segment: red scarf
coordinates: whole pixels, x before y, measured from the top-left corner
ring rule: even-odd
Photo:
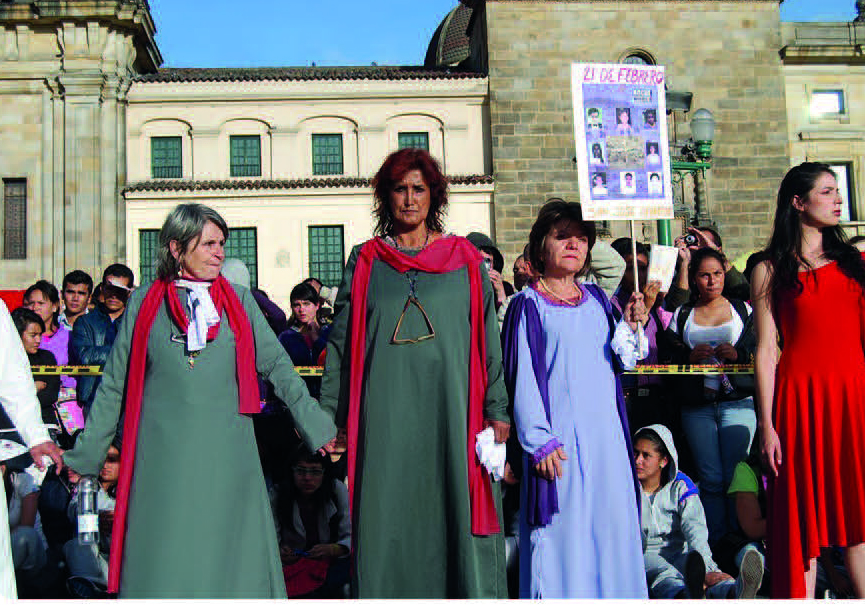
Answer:
[[[468,428],[467,435],[468,483],[471,505],[472,534],[477,535],[491,535],[500,531],[490,480],[474,451],[476,436],[484,427],[483,408],[487,384],[485,328],[480,266],[482,258],[477,249],[463,237],[446,237],[432,242],[415,257],[408,256],[388,245],[380,238],[371,239],[361,248],[352,280],[350,330],[352,344],[351,351],[349,405],[347,427],[349,503],[353,506],[356,465],[356,456],[365,360],[367,301],[369,281],[374,259],[381,260],[399,272],[404,273],[410,269],[437,274],[454,271],[467,266],[470,285],[470,305],[471,349],[469,357]]]
[[[152,284],[143,301],[135,322],[127,373],[125,414],[122,452],[112,533],[109,567],[108,590],[113,593],[118,592],[127,520],[128,504],[134,468],[136,446],[144,385],[148,340],[153,323],[163,304],[167,303],[170,317],[183,334],[187,333],[189,321],[178,295],[175,283],[158,280]],[[220,276],[210,286],[210,294],[218,314],[225,312],[236,341],[236,363],[239,400],[239,413],[252,414],[260,412],[258,385],[254,358],[255,346],[251,325],[243,307],[233,288],[224,277]],[[220,324],[208,328],[207,341],[216,339]]]

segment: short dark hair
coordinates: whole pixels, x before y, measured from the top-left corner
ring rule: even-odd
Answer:
[[[596,229],[593,221],[584,221],[581,206],[578,202],[567,202],[559,198],[550,198],[540,210],[537,218],[530,231],[528,249],[529,254],[528,259],[532,267],[538,274],[543,275],[545,270],[543,252],[545,238],[556,224],[565,221],[576,226],[588,239],[588,251],[585,263],[578,275],[583,275],[589,270],[591,259],[591,251],[596,239]]]
[[[79,285],[83,284],[87,286],[88,295],[92,293],[93,287],[93,281],[91,276],[87,273],[81,270],[76,269],[67,274],[66,275],[63,280],[61,289],[62,291],[66,289],[67,285]]]
[[[52,284],[46,280],[42,279],[37,281],[25,290],[24,299],[27,299],[35,291],[40,291],[47,300],[54,304],[59,304],[60,300],[57,288]]]
[[[118,277],[127,279],[129,287],[134,286],[134,272],[127,266],[120,263],[115,263],[106,268],[103,273],[103,283],[110,276]]]
[[[18,307],[10,313],[11,318],[18,332],[20,337],[26,329],[29,324],[38,324],[44,333],[45,327],[44,322],[38,314],[31,310],[23,307]]]
[[[320,297],[315,288],[305,281],[297,285],[291,290],[290,299],[291,304],[293,304],[297,301],[307,301],[316,304],[320,303]]]
[[[623,258],[632,253],[632,245],[631,238],[627,237],[622,237],[615,240],[611,243],[611,247]],[[638,241],[636,245],[637,251],[637,255],[645,255],[648,257],[650,254],[650,247],[646,244]]]
[[[697,226],[696,229],[703,232],[707,232],[711,235],[715,245],[719,248],[723,248],[721,236],[718,231],[714,227],[708,226]]]
[[[374,199],[373,215],[376,221],[374,232],[378,235],[389,235],[393,228],[394,219],[390,201],[391,193],[396,183],[412,170],[419,170],[430,192],[430,206],[425,222],[427,230],[439,232],[443,231],[443,219],[448,201],[448,182],[436,160],[425,150],[413,148],[405,148],[389,154],[372,180]]]

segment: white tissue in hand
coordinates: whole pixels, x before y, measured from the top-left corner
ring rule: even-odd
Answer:
[[[504,443],[496,443],[494,429],[490,426],[476,435],[476,452],[480,462],[487,470],[494,481],[501,480],[504,475],[504,471],[506,455],[506,447]]]

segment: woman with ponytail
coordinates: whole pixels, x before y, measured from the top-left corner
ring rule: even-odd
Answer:
[[[840,225],[841,203],[835,173],[825,164],[806,162],[790,170],[782,181],[778,195],[773,234],[767,252],[768,259],[756,266],[752,281],[752,296],[758,343],[755,357],[758,411],[763,453],[770,472],[768,546],[773,598],[814,597],[817,559],[822,546],[846,546],[846,562],[858,598],[865,598],[865,457],[861,446],[865,431],[865,266],[861,251],[848,244]]]

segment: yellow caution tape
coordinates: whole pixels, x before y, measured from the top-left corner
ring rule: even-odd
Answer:
[[[102,375],[102,367],[98,365],[88,366],[31,366],[32,373],[42,375],[55,375],[78,376],[98,376]]]
[[[625,374],[648,375],[745,375],[754,373],[754,366],[750,364],[737,364],[724,366],[706,365],[640,365]],[[47,375],[90,376],[102,376],[102,366],[32,366],[32,374]],[[319,377],[323,375],[324,368],[320,366],[296,366],[295,369],[301,377]]]
[[[300,376],[305,377],[320,377],[323,375],[324,367],[320,366],[295,366],[295,369]]]
[[[68,366],[31,366],[32,373],[40,375],[92,376],[102,376],[102,367],[97,365],[89,366]],[[300,376],[309,377],[319,377],[323,375],[324,368],[320,366],[296,366],[295,368]]]
[[[753,364],[733,364],[725,366],[705,365],[639,365],[632,371],[625,372],[625,374],[650,375],[719,375],[723,374],[730,375],[745,375],[754,373],[754,368]]]

